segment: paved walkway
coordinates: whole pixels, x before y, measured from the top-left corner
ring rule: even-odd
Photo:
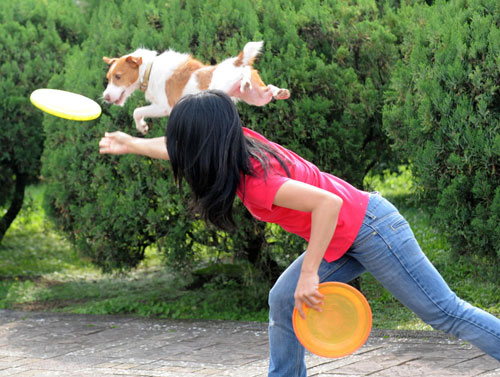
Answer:
[[[86,377],[109,376],[145,376],[187,377],[214,376],[252,377],[267,376],[268,351],[267,326],[261,323],[221,321],[188,321],[154,320],[115,316],[100,316],[21,312],[0,310],[0,376],[77,376]],[[366,344],[353,355],[339,359],[327,359],[307,354],[308,376],[336,377],[373,376],[379,377],[448,376],[476,376],[487,377],[500,376],[500,363],[469,345],[433,332],[386,331],[374,330]]]

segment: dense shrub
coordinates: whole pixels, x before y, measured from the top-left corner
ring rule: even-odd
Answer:
[[[387,94],[388,104],[384,111],[384,123],[399,150],[406,154],[413,164],[413,170],[424,197],[435,205],[435,218],[445,231],[449,231],[451,245],[459,252],[484,253],[500,259],[500,104],[499,83],[500,55],[500,6],[497,0],[455,0],[447,2],[438,0],[433,6],[403,7],[400,13],[403,35],[402,53],[404,59],[393,72],[391,89]]]
[[[64,72],[52,79],[51,85],[75,91],[98,99],[105,86],[106,65],[101,61],[102,56],[120,56],[142,46],[160,51],[170,48],[189,53],[208,63],[215,63],[238,53],[249,40],[265,40],[263,54],[255,64],[265,82],[290,89],[292,98],[258,108],[239,103],[240,114],[246,125],[296,151],[325,169],[361,186],[366,172],[392,159],[387,141],[381,129],[382,94],[386,87],[395,52],[394,37],[383,24],[375,0],[346,1],[224,0],[216,2],[202,2],[194,0],[147,1],[139,0],[105,2],[89,1],[88,39],[67,57]],[[230,235],[212,229],[185,210],[188,197],[187,189],[180,195],[172,182],[168,163],[132,156],[98,156],[98,140],[104,132],[119,129],[135,134],[132,117],[133,108],[145,102],[142,93],[137,93],[121,108],[104,105],[101,119],[83,125],[51,118],[44,123],[47,134],[44,175],[49,185],[46,202],[54,218],[88,256],[105,268],[134,266],[143,258],[145,246],[157,241],[171,260],[185,261],[211,253],[231,252],[254,263],[263,262],[274,272],[277,267],[270,257],[293,255],[302,249],[303,242],[292,236],[285,236],[274,227],[255,222],[239,204],[236,209],[241,226],[236,234]],[[152,120],[153,130],[148,137],[162,135],[166,119]],[[283,239],[291,241],[284,247]]]
[[[43,3],[35,0],[24,0],[20,1],[0,1],[0,146],[0,207],[6,207],[5,211],[0,211],[0,241],[22,207],[25,186],[38,180],[43,143],[42,112],[36,109],[30,104],[29,97],[33,90],[46,85],[52,74],[62,68],[62,58],[69,49],[69,44],[77,41],[79,37],[79,20],[75,20],[76,8],[73,1],[47,1]]]

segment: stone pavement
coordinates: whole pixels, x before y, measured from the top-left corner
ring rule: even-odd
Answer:
[[[155,376],[178,377],[223,376],[243,377],[266,376],[268,357],[267,325],[260,323],[224,321],[190,321],[156,320],[119,316],[98,316],[24,312],[0,310],[0,376],[77,376],[86,377],[109,376]],[[374,376],[378,377],[415,376],[476,376],[487,377],[500,376],[500,363],[471,346],[434,332],[389,331],[373,330],[366,344],[351,356],[339,359],[327,359],[307,354],[308,376],[337,377]]]

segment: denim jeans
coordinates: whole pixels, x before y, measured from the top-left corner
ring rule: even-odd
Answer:
[[[452,292],[439,273],[422,252],[407,221],[402,217],[394,206],[378,194],[370,194],[370,200],[363,224],[355,241],[346,254],[338,260],[329,263],[323,260],[318,271],[320,282],[334,281],[348,282],[366,271],[370,272],[382,285],[402,303],[417,314],[422,320],[436,329],[442,330],[470,343],[500,361],[500,319],[463,301]],[[294,377],[306,377],[305,350],[295,336],[292,323],[295,289],[300,273],[303,255],[290,265],[279,278],[269,294],[270,315],[269,324],[270,359],[269,376]]]

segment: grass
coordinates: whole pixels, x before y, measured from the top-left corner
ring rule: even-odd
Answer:
[[[59,235],[45,217],[41,206],[43,187],[30,187],[26,204],[0,246],[0,309],[44,310],[74,313],[103,314],[130,314],[145,316],[191,319],[221,319],[267,321],[266,303],[268,288],[267,284],[253,281],[242,285],[229,279],[208,283],[198,289],[188,289],[191,280],[163,266],[161,255],[153,248],[148,249],[146,258],[136,270],[112,274],[104,274],[78,255],[68,242]],[[499,270],[482,259],[453,255],[446,241],[446,238],[432,227],[429,216],[422,210],[408,201],[412,189],[410,172],[403,169],[401,174],[387,174],[382,177],[372,177],[367,183],[395,202],[409,221],[423,249],[451,286],[460,296],[474,304],[500,317]],[[394,299],[385,289],[368,274],[362,276],[362,288],[372,307],[374,318],[374,327],[393,329],[430,329],[411,312]]]
[[[43,186],[29,188],[25,206],[7,233],[0,247],[0,309],[42,310],[92,314],[133,314],[137,315],[188,319],[189,318],[248,320],[267,321],[267,311],[264,301],[259,299],[267,294],[268,287],[262,284],[239,286],[233,281],[224,281],[207,283],[200,289],[185,289],[191,280],[165,267],[162,262],[162,258],[154,248],[147,249],[147,258],[133,271],[109,274],[103,274],[88,261],[80,257],[67,241],[59,235],[45,216],[41,205],[43,194]]]

